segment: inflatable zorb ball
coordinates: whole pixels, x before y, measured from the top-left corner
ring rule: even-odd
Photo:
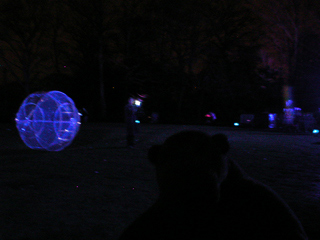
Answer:
[[[78,111],[73,101],[64,93],[57,91],[49,91],[51,92],[39,93],[34,93],[30,95],[25,99],[20,107],[18,112],[16,115],[16,126],[23,141],[26,145],[32,149],[36,149],[52,151],[59,151],[71,144],[79,129],[81,123]]]

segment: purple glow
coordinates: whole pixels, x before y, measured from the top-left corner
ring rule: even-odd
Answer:
[[[283,122],[285,124],[289,124],[287,125],[293,124],[294,120],[294,109],[292,108],[284,108],[283,111],[284,111]]]
[[[269,116],[269,123],[268,127],[271,128],[276,128],[276,124],[277,114],[275,113],[271,113],[267,116]]]
[[[293,105],[293,101],[291,100],[287,100],[286,103],[286,107],[291,107]]]
[[[269,114],[269,121],[274,121],[275,119],[275,114]]]
[[[240,117],[240,123],[243,124],[248,124],[254,121],[254,115],[252,114],[241,114]]]

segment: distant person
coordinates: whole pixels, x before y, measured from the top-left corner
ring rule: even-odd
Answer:
[[[151,117],[151,123],[158,123],[159,116],[158,112],[152,112]]]
[[[211,136],[198,131],[185,131],[173,135],[166,140],[164,144],[151,147],[148,153],[148,158],[155,166],[160,193],[158,200],[144,213],[129,226],[123,233],[119,240],[140,239],[138,240],[182,239],[187,240],[222,239],[226,240],[233,239],[259,240],[263,239],[274,240],[286,239],[307,240],[306,235],[298,219],[286,203],[269,188],[246,176],[240,168],[234,162],[227,159],[226,154],[229,150],[229,143],[227,137],[221,133]]]
[[[137,128],[136,130],[136,125],[137,115],[136,117],[137,112],[137,108],[135,104],[135,99],[130,97],[125,107],[125,115],[126,127],[127,131],[126,136],[127,146],[132,148],[133,146],[134,148],[135,135]]]
[[[207,125],[208,124],[213,124],[216,120],[217,118],[215,113],[211,112],[207,113],[205,116]]]

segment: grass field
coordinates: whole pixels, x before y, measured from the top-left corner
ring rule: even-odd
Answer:
[[[127,225],[154,202],[158,195],[153,166],[148,161],[146,157],[148,148],[154,144],[161,143],[169,136],[181,130],[192,129],[201,130],[211,134],[221,132],[227,134],[232,147],[229,156],[237,161],[249,175],[270,186],[285,199],[300,219],[311,240],[320,240],[320,137],[312,135],[300,135],[207,126],[157,125],[141,125],[135,149],[125,148],[125,124],[88,123],[81,126],[80,132],[71,145],[61,152],[48,152],[28,149],[21,140],[14,125],[0,124],[0,240],[45,239],[72,239],[115,240]]]

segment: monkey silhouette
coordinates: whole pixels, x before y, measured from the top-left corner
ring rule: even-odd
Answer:
[[[300,222],[294,213],[284,201],[270,188],[246,175],[242,169],[233,161],[226,157],[230,147],[227,136],[223,134],[216,134],[212,136],[199,131],[183,131],[170,136],[163,144],[152,146],[148,152],[148,157],[155,167],[157,180],[159,187],[159,197],[151,207],[126,228],[120,237],[120,240],[135,239],[194,239],[275,239],[308,239]]]

